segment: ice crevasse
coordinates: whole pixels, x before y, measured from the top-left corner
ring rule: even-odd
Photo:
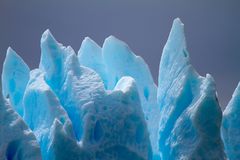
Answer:
[[[134,54],[126,43],[112,36],[105,39],[102,47],[88,37],[84,39],[77,54],[70,46],[66,47],[59,43],[47,29],[43,34],[41,40],[41,57],[39,67],[31,70],[24,61],[13,49],[9,48],[3,65],[2,78],[2,91],[0,95],[0,160],[106,160],[222,160],[226,159],[237,160],[240,156],[240,149],[239,145],[240,137],[239,117],[240,94],[238,86],[231,100],[223,113],[218,102],[214,78],[208,73],[204,78],[198,74],[190,63],[189,54],[186,47],[183,24],[178,17],[174,22],[162,54],[159,70],[158,86],[155,84],[148,66],[142,58]]]

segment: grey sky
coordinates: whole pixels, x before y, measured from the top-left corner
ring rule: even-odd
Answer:
[[[66,45],[71,45],[77,52],[84,37],[89,36],[101,46],[106,36],[113,35],[126,42],[135,53],[143,57],[148,64],[155,80],[157,83],[158,68],[162,50],[168,35],[174,18],[180,17],[185,25],[185,30],[188,47],[193,65],[202,76],[208,73],[212,74],[216,81],[220,102],[224,107],[229,100],[235,87],[240,79],[240,6],[240,0],[203,0],[199,1],[193,0],[94,0],[43,0],[39,1],[35,0],[0,0],[0,59],[1,69],[7,47],[12,46],[31,68],[37,67],[40,57],[40,39],[43,31],[49,28],[57,40]]]

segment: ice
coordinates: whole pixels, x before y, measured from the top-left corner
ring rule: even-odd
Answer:
[[[16,52],[9,48],[3,65],[2,80],[3,87],[0,96],[0,159],[7,160],[13,159],[18,160],[42,160],[155,160],[211,160],[215,159],[220,160],[226,159],[225,150],[229,159],[239,159],[238,144],[239,135],[238,126],[239,85],[236,90],[224,113],[224,118],[222,123],[222,112],[218,102],[215,83],[213,77],[208,73],[204,78],[198,74],[190,63],[190,59],[186,46],[184,31],[184,26],[179,18],[175,19],[161,58],[159,73],[158,87],[154,82],[148,66],[142,58],[134,54],[126,43],[112,36],[105,39],[102,48],[88,37],[83,40],[77,56],[70,46],[66,47],[59,43],[47,29],[43,34],[41,40],[41,57],[39,67],[30,71],[28,67]],[[225,151],[221,138],[221,134],[224,141]]]
[[[32,132],[27,126],[22,119],[13,109],[9,104],[8,102],[4,100],[2,95],[0,92],[0,159],[3,160],[41,160],[41,157],[40,148],[33,133]]]
[[[9,98],[10,101],[12,106],[13,106],[20,116],[23,116],[23,111],[22,100],[25,89],[26,86],[29,78],[29,74],[30,70],[29,68],[22,59],[14,50],[9,47],[7,51],[6,57],[3,65],[2,78],[2,84],[3,88],[2,89],[3,95],[5,98]]]
[[[113,160],[128,160],[135,159],[133,160],[151,159],[151,155],[152,155],[150,142],[148,137],[149,137],[141,108],[140,102],[136,85],[134,80],[130,77],[122,77],[119,81],[113,91],[107,94],[104,99],[98,99],[93,102],[90,102],[84,106],[84,120],[86,124],[84,130],[85,132],[82,143],[86,150],[92,151],[92,155],[95,155],[95,159]]]
[[[186,47],[184,32],[184,27],[180,19],[175,19],[167,42],[164,48],[160,64],[158,87],[158,101],[160,108],[159,139],[159,146],[160,156],[162,160],[169,159],[202,159],[206,160],[219,159],[225,159],[225,156],[223,146],[220,135],[220,130],[222,115],[221,109],[218,103],[215,85],[213,78],[208,74],[204,77],[202,77],[194,70],[189,61],[189,56]]]
[[[224,144],[226,153],[229,160],[238,160],[240,157],[240,151],[239,147],[240,141],[239,137],[240,133],[239,123],[240,121],[240,83],[239,83],[233,94],[232,98],[229,103],[225,109],[223,113],[222,132],[222,137]]]
[[[94,99],[98,96],[104,96],[104,86],[100,77],[96,73],[89,69],[85,67],[80,67],[77,57],[75,53],[71,47],[65,47],[58,43],[52,35],[48,29],[43,34],[41,41],[41,50],[42,52],[41,56],[40,67],[45,73],[45,78],[47,83],[59,98],[61,103],[67,112],[73,124],[74,131],[78,140],[80,140],[82,135],[83,130],[82,117],[82,107],[85,103]]]
[[[65,149],[63,150],[56,146],[60,143],[62,144],[66,143],[69,145],[73,145],[70,143],[77,145],[76,139],[73,131],[72,124],[67,114],[60,104],[59,100],[44,80],[44,75],[42,71],[37,69],[31,71],[30,77],[23,100],[23,103],[25,107],[24,121],[27,123],[30,128],[34,133],[40,145],[43,159],[53,160],[56,159],[65,159],[63,158],[53,158],[59,156],[58,154],[62,152],[66,154],[71,159],[70,157],[78,155],[77,151],[73,152],[69,152]],[[56,135],[61,134],[62,131],[64,136],[56,141],[55,138]],[[56,127],[61,125],[65,127],[60,128]],[[56,133],[56,129],[52,129],[50,128],[59,128]],[[52,135],[52,138],[49,136]]]
[[[103,61],[102,52],[102,50],[100,46],[91,39],[88,37],[86,37],[83,41],[80,48],[78,53],[78,57],[80,65],[88,67],[92,69],[98,73],[104,83],[105,87],[107,88],[108,81],[107,80],[107,75],[105,65]]]
[[[42,35],[41,45],[42,53],[40,67],[44,73],[44,78],[50,87],[59,98],[60,102],[67,113],[73,125],[75,135],[81,145],[81,149],[85,155],[91,155],[88,159],[132,159],[148,159],[151,155],[151,147],[147,130],[142,110],[137,88],[135,81],[130,78],[124,78],[119,80],[119,86],[111,91],[105,91],[103,82],[98,74],[94,70],[80,65],[77,57],[72,49],[64,47],[56,41],[48,30]],[[91,153],[92,154],[86,153],[86,151]]]
[[[157,88],[154,82],[148,66],[141,57],[135,55],[130,49],[127,44],[119,40],[113,36],[111,36],[105,39],[102,50],[95,42],[89,38],[85,38],[82,44],[78,54],[80,64],[89,67],[97,72],[101,77],[107,89],[112,90],[116,85],[120,78],[124,76],[131,76],[136,82],[138,89],[142,106],[143,111],[148,125],[153,152],[157,154],[157,136],[159,116],[159,109],[157,103]]]

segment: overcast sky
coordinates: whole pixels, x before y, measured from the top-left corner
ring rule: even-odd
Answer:
[[[179,17],[185,25],[185,30],[188,47],[191,59],[193,65],[202,76],[208,73],[212,74],[216,82],[220,102],[223,107],[227,104],[240,78],[240,0],[203,0],[199,1],[195,0],[64,0],[43,0],[39,1],[35,0],[0,0],[0,68],[1,70],[7,47],[10,46],[17,51],[17,52],[31,68],[37,67],[40,59],[40,41],[41,35],[45,30],[49,28],[57,40],[65,45],[71,45],[77,53],[84,37],[89,36],[101,46],[106,36],[113,35],[126,42],[135,53],[143,57],[148,64],[155,80],[157,82],[159,63],[163,47],[166,41],[174,18]]]

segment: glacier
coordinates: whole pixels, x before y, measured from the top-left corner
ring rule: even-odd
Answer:
[[[199,75],[191,64],[184,33],[184,26],[180,19],[176,18],[173,22],[172,28],[162,54],[159,69],[158,85],[156,85],[146,62],[134,53],[126,43],[113,36],[107,37],[101,47],[89,37],[84,38],[77,55],[70,45],[66,47],[57,41],[48,29],[43,33],[40,41],[41,55],[39,66],[31,70],[24,61],[13,49],[9,47],[3,64],[0,99],[0,160],[7,160],[89,160],[193,160],[213,160],[238,159],[240,151],[238,146],[239,138],[238,116],[239,94],[239,85],[223,114],[218,101],[216,86],[213,78],[209,73],[204,77]]]

